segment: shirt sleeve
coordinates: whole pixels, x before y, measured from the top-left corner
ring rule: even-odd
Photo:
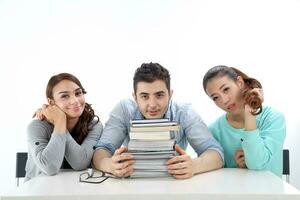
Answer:
[[[93,124],[95,121],[92,124],[92,129],[89,132],[87,136],[83,141],[81,145],[76,142],[72,136],[68,132],[67,135],[66,146],[65,155],[66,159],[70,165],[74,170],[81,170],[85,169],[90,165],[91,161],[94,151],[94,147],[98,141],[102,133],[103,127],[101,121],[97,122],[99,123]]]
[[[99,141],[96,146],[96,149],[103,149],[107,151],[112,155],[114,154],[115,150],[119,148],[122,144],[124,141],[127,136],[128,138],[128,127],[127,123],[130,123],[129,122],[129,114],[123,104],[120,101],[112,111],[110,114],[109,118],[104,127],[102,135]],[[127,122],[126,121],[127,118]]]
[[[245,156],[245,160],[246,164],[249,169],[254,169],[258,170],[265,169],[269,165],[272,160],[272,156],[278,153],[278,151],[282,151],[284,141],[286,132],[285,120],[283,114],[279,113],[274,113],[263,119],[264,123],[261,128],[253,131],[245,131],[242,135],[242,146]]]
[[[54,132],[52,133],[49,140],[49,132],[53,131],[53,129],[49,123],[45,121],[35,120],[29,124],[27,130],[28,146],[29,152],[32,156],[35,165],[43,172],[48,175],[54,175],[59,171],[63,161],[65,150],[66,134],[58,133]]]
[[[189,108],[185,114],[184,118],[184,125],[185,123],[184,131],[190,144],[199,156],[204,152],[209,149],[210,149],[214,150],[218,152],[222,158],[223,162],[224,160],[224,155],[223,150],[221,146],[213,137],[211,133],[206,125],[198,114],[191,108]]]

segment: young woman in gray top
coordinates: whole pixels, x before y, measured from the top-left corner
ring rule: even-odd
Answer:
[[[90,165],[94,150],[94,145],[96,144],[102,133],[103,128],[98,116],[94,114],[94,110],[92,109],[91,105],[85,102],[84,94],[87,94],[80,82],[74,75],[66,73],[61,73],[50,78],[47,86],[46,93],[48,104],[44,104],[36,113],[38,119],[33,120],[29,125],[27,130],[28,142],[28,158],[26,166],[26,174],[25,181],[42,173],[49,175],[53,175],[58,173],[62,165],[64,158],[74,170],[81,170],[85,169]]]

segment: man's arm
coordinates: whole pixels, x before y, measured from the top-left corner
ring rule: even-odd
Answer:
[[[197,158],[196,157],[193,161],[195,166],[196,166],[194,169],[194,174],[196,174],[214,170],[219,169],[223,167],[223,160],[220,155],[219,152],[216,151],[211,149],[209,149],[204,152]]]
[[[133,162],[134,164],[133,156],[129,154],[122,154],[127,151],[127,147],[122,147],[118,149],[117,149],[112,157],[109,152],[103,149],[99,149],[95,151],[93,158],[93,164],[96,169],[101,171],[108,172],[118,177],[127,177],[131,175],[133,171]]]

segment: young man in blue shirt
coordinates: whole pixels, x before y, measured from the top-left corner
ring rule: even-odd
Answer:
[[[198,114],[187,104],[179,104],[172,101],[171,99],[173,91],[170,88],[170,76],[168,70],[157,63],[144,63],[136,70],[133,81],[134,91],[133,96],[135,101],[129,100],[120,101],[112,111],[104,129],[101,138],[96,146],[96,150],[93,157],[93,164],[96,169],[111,173],[119,177],[125,177],[130,176],[133,172],[133,166],[134,160],[132,155],[122,154],[127,151],[127,147],[121,147],[122,144],[127,145],[129,137],[130,125],[130,120],[135,119],[145,119],[166,118],[179,123],[181,127],[175,137],[177,143],[175,149],[179,155],[174,157],[167,161],[167,165],[169,174],[178,179],[184,179],[189,178],[196,174],[220,168],[223,166],[223,158],[224,160],[223,150],[219,143],[213,138],[207,127]],[[183,150],[187,148],[188,142],[196,152],[198,157],[193,159]]]

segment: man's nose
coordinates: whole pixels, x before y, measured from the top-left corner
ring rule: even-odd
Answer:
[[[155,98],[154,97],[150,97],[149,100],[148,104],[149,102],[148,106],[149,104],[149,107],[155,107],[157,104],[157,102]]]

